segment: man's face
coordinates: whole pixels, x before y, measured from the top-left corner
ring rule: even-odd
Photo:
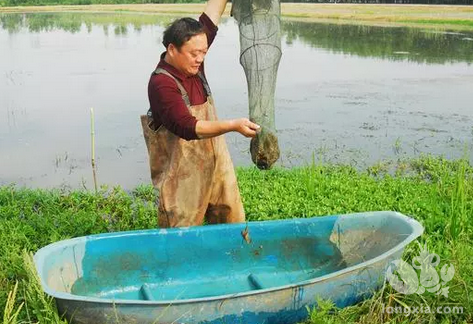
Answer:
[[[169,50],[176,68],[185,74],[189,76],[195,75],[199,72],[199,68],[203,61],[208,49],[207,38],[206,34],[202,33],[192,37],[186,42],[178,49],[171,44]]]

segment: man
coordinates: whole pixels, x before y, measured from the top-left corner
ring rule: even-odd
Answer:
[[[232,162],[224,139],[223,134],[234,131],[248,137],[254,137],[259,127],[246,118],[218,121],[216,115],[210,90],[205,77],[203,60],[216,35],[218,23],[228,0],[209,0],[203,13],[197,21],[191,18],[184,18],[177,20],[166,29],[163,36],[163,44],[166,48],[156,69],[151,76],[148,87],[148,93],[150,108],[148,115],[141,117],[144,135],[148,150],[153,184],[159,191],[158,204],[158,222],[160,227],[171,227],[201,225],[205,219],[210,223],[222,223],[243,222],[245,217]]]

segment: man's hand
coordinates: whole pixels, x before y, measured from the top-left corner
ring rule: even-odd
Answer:
[[[231,121],[234,123],[233,130],[240,133],[241,134],[246,137],[255,137],[260,128],[260,126],[250,121],[249,119],[245,118],[240,118],[242,119],[238,119]]]
[[[207,4],[205,8],[204,13],[211,19],[213,23],[217,26],[224,11],[226,6],[227,0],[208,0]]]

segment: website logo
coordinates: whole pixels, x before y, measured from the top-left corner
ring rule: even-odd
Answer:
[[[390,284],[397,292],[408,295],[411,294],[422,294],[426,291],[447,297],[449,292],[449,288],[447,284],[454,276],[455,270],[453,264],[446,264],[441,267],[439,273],[436,268],[440,263],[440,257],[434,253],[430,253],[424,245],[419,255],[413,258],[411,265],[401,259],[392,261],[387,269],[386,276]]]

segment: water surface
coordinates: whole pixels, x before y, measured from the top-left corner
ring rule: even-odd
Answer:
[[[363,167],[381,160],[430,153],[456,159],[472,148],[473,130],[473,34],[405,28],[350,26],[283,21],[282,59],[280,63],[275,100],[276,122],[282,154],[278,164],[287,167],[308,164],[313,156],[325,162],[348,163]],[[96,160],[99,183],[123,186],[129,190],[140,183],[150,183],[147,155],[138,117],[148,109],[147,81],[163,50],[161,36],[164,28],[174,17],[142,14],[40,13],[36,14],[0,14],[0,184],[14,183],[34,187],[92,187],[90,140],[90,107],[95,109]],[[206,59],[207,75],[214,94],[220,119],[248,116],[246,80],[239,62],[238,28],[232,18],[222,21],[217,38]],[[250,166],[249,140],[235,134],[228,134],[227,139],[235,166]]]

